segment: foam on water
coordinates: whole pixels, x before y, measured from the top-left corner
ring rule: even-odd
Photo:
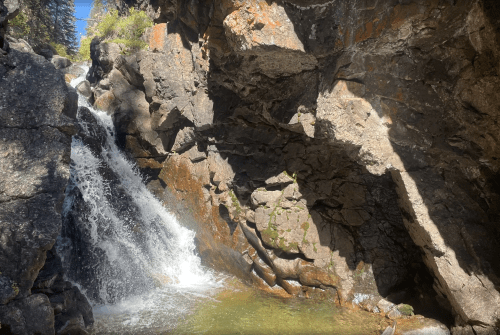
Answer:
[[[114,136],[115,132],[112,117],[103,112],[94,110],[83,96],[79,95],[79,105],[89,108],[99,122],[106,130],[107,136],[106,143],[102,150],[102,154],[98,158],[78,137],[73,139],[71,157],[72,162],[71,171],[72,187],[77,187],[88,209],[78,229],[90,236],[91,245],[99,250],[105,259],[94,260],[102,265],[98,272],[100,279],[94,283],[99,286],[100,304],[94,302],[94,312],[98,315],[113,315],[119,318],[122,325],[131,326],[151,327],[159,317],[155,317],[151,314],[161,313],[163,319],[166,313],[181,314],[192,299],[208,296],[208,289],[222,286],[222,279],[217,280],[212,272],[202,267],[200,259],[195,253],[194,232],[182,226],[175,217],[164,208],[159,200],[149,192],[136,168],[117,147]],[[119,210],[110,199],[110,184],[99,174],[102,166],[108,166],[119,179],[119,184],[126,194],[131,207],[135,208],[130,216],[123,208],[123,203]],[[72,207],[71,189],[68,189],[63,211],[66,216]],[[128,295],[116,299],[109,295],[116,291],[116,287],[127,288]],[[71,85],[75,87],[85,79],[85,74],[71,81]],[[89,131],[88,125],[81,121],[80,125],[85,132]],[[86,73],[89,67],[82,67]],[[65,241],[58,241],[62,246]],[[136,287],[139,294],[134,294]]]

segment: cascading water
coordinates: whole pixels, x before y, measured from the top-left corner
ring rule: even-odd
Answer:
[[[84,97],[79,95],[79,106],[87,106],[88,110],[79,110],[78,117],[80,133],[73,138],[71,157],[71,181],[67,189],[63,212],[65,220],[62,233],[57,245],[59,253],[62,257],[68,278],[79,285],[93,303],[95,314],[119,315],[119,322],[125,326],[138,325],[146,326],[150,329],[156,327],[154,317],[143,318],[143,314],[161,312],[163,321],[168,313],[179,315],[190,298],[202,294],[206,289],[219,286],[212,273],[201,266],[199,257],[195,254],[194,233],[180,224],[148,190],[136,168],[120,151],[115,143],[114,128],[111,116],[93,109]],[[70,83],[74,87],[84,80],[85,74]]]

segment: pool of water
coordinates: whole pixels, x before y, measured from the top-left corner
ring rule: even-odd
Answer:
[[[160,289],[154,292],[148,297],[133,299],[114,306],[98,306],[94,308],[96,323],[92,334],[332,334],[361,335],[380,334],[392,321],[371,313],[339,307],[333,301],[325,300],[290,298],[282,298],[246,286],[233,279],[224,288],[213,290],[209,293],[205,291],[193,292],[192,288],[184,293],[181,289]]]

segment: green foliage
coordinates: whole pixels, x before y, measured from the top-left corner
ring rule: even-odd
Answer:
[[[50,45],[56,50],[57,54],[63,57],[69,58],[67,57],[69,57],[67,53],[66,47],[64,45],[54,42],[50,42]]]
[[[147,16],[145,12],[131,8],[126,16],[120,16],[117,10],[113,10],[103,11],[105,10],[96,11],[95,20],[99,22],[87,28],[87,38],[81,41],[80,50],[79,52],[83,59],[90,59],[90,43],[93,37],[98,36],[104,42],[111,42],[124,45],[125,49],[122,53],[128,53],[142,49],[148,46],[141,38],[147,28],[153,26],[152,20]],[[101,6],[99,1],[97,5]]]
[[[28,25],[28,21],[27,17],[25,13],[21,11],[15,18],[9,21],[9,26],[10,26],[12,30],[12,34],[16,37],[20,38],[25,36],[29,34],[30,32],[30,26]]]
[[[411,305],[403,304],[402,304],[397,307],[397,308],[402,314],[406,316],[410,316],[414,315],[414,310],[412,306]]]
[[[19,13],[16,17],[9,21],[9,33],[15,38],[21,38],[27,41],[35,50],[46,47],[47,43],[64,46],[57,48],[61,55],[73,54],[76,49],[76,29],[74,13],[74,0],[24,0],[20,2],[20,9]]]
[[[79,58],[82,60],[90,60],[90,46],[92,39],[88,37],[87,38],[83,38],[80,42],[79,54]]]
[[[242,213],[242,209],[241,208],[238,200],[233,191],[230,189],[228,193],[232,201],[233,207],[236,208],[236,216],[238,216]]]
[[[111,40],[111,42],[125,45],[126,49],[126,50],[121,53],[127,54],[131,54],[129,53],[133,50],[138,50],[146,48],[148,44],[143,41],[139,40],[133,40],[123,39],[117,38],[119,39],[115,39]]]
[[[310,226],[309,221],[308,223],[307,221],[303,223],[302,226],[301,226],[304,231],[303,238],[303,239],[302,243],[305,244],[309,244],[309,242],[306,238],[306,235],[308,230]]]
[[[118,14],[118,10],[112,10],[105,15],[97,25],[96,30],[96,35],[104,38],[109,37],[114,33],[115,33],[117,24],[119,20]]]

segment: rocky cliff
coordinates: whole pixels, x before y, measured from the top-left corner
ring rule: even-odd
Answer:
[[[60,214],[69,172],[71,137],[76,129],[74,122],[77,106],[77,93],[67,86],[62,72],[58,72],[52,63],[33,52],[27,42],[10,39],[3,34],[8,20],[15,16],[19,5],[18,1],[0,1],[0,128],[0,325],[2,334],[66,334],[84,331],[87,325],[92,324],[92,311],[87,299],[70,283],[63,279],[62,267],[60,259],[53,247],[61,230],[62,220]]]
[[[126,56],[120,55],[120,46],[93,41],[91,48],[93,64],[89,77],[94,105],[112,114],[122,146],[132,155],[148,177],[149,187],[165,200],[174,195],[199,222],[198,249],[205,263],[239,275],[272,292],[302,296],[333,296],[341,303],[353,302],[370,311],[398,314],[389,301],[411,303],[419,313],[451,313],[455,320],[453,334],[495,334],[500,326],[500,225],[500,153],[498,145],[500,102],[497,91],[500,87],[500,6],[492,0],[472,1],[340,1],[304,0],[264,1],[245,0],[159,1],[122,1],[121,8],[132,5],[146,11],[157,23],[149,33],[149,50]]]

